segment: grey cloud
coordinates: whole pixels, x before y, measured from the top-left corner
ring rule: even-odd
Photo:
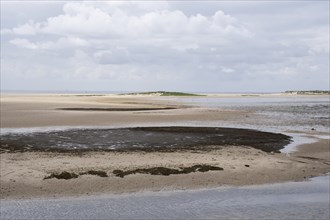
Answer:
[[[33,88],[37,85],[28,79],[37,80],[46,87],[58,89],[71,86],[87,89],[117,90],[170,89],[176,90],[223,91],[282,90],[318,86],[314,89],[329,89],[327,82],[329,70],[329,12],[326,8],[328,2],[317,2],[313,5],[309,2],[197,2],[193,2],[146,2],[67,2],[52,5],[37,3],[27,6],[16,3],[12,5],[2,3],[11,13],[1,14],[2,33],[1,39],[2,65],[1,70],[2,88],[13,88],[15,80],[25,79],[27,83],[21,87]],[[18,19],[11,19],[21,13],[26,14]],[[88,80],[100,86],[88,85]],[[13,6],[21,7],[22,11],[15,10]],[[40,8],[46,9],[41,13],[37,13]],[[52,76],[57,80],[51,81]]]

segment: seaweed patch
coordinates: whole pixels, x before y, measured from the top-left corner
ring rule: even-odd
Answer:
[[[91,170],[84,172],[80,172],[79,174],[67,172],[68,171],[64,171],[60,173],[53,173],[50,175],[45,177],[44,179],[50,179],[54,178],[59,179],[65,179],[65,180],[77,178],[82,175],[95,175],[101,177],[108,177],[107,173],[104,171],[98,171]]]
[[[186,174],[194,172],[201,172],[214,171],[218,171],[225,170],[221,167],[214,166],[202,164],[200,165],[196,165],[189,167],[182,167],[178,169],[169,168],[163,167],[155,167],[151,168],[137,169],[125,171],[121,170],[114,170],[113,173],[115,175],[122,178],[127,175],[136,174],[144,174],[159,175],[168,176],[172,174]]]
[[[45,179],[50,179],[54,178],[59,179],[63,179],[67,180],[69,179],[78,178],[79,175],[75,174],[77,173],[72,173],[65,171],[64,171],[60,173],[53,173],[50,175],[44,178]]]
[[[108,177],[107,173],[104,171],[99,171],[89,170],[91,171],[83,172],[79,173],[79,175],[95,175],[101,177]]]

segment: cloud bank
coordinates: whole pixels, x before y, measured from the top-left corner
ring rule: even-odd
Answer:
[[[325,21],[330,12],[322,9],[322,3],[319,8],[302,2],[297,3],[296,12],[284,14],[254,14],[252,9],[251,14],[237,10],[231,14],[228,5],[205,5],[201,3],[195,7],[209,7],[209,13],[192,13],[182,5],[178,6],[175,2],[130,2],[109,1],[105,2],[70,2],[60,3],[61,10],[54,12],[52,3],[30,3],[34,4],[44,4],[45,9],[42,20],[40,15],[33,19],[28,16],[19,23],[9,19],[12,14],[1,13],[1,21],[5,24],[1,30],[1,79],[1,89],[95,90],[114,91],[148,90],[159,89],[169,90],[214,92],[223,91],[279,91],[289,89],[329,89],[329,85],[324,81],[329,80],[329,21]],[[318,12],[315,16],[310,14],[309,25],[296,25],[302,18],[301,13],[312,9]],[[18,13],[19,3],[2,2],[2,8],[12,9],[13,13]],[[267,3],[259,3],[258,8],[267,8]],[[285,2],[280,2],[279,5],[286,6]],[[289,21],[284,25],[283,20]]]

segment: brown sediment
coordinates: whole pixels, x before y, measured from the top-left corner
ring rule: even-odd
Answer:
[[[300,146],[299,147],[300,150],[296,152],[292,153],[292,155],[305,161],[313,161],[316,163],[323,163],[327,165],[330,165],[330,139],[320,139],[316,142],[311,144],[304,144]]]

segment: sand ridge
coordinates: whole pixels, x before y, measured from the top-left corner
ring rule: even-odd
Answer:
[[[189,151],[185,152],[121,152],[93,152],[78,154],[43,153],[39,152],[13,153],[1,153],[1,198],[23,198],[57,196],[109,193],[126,193],[146,190],[150,191],[169,189],[185,189],[211,187],[226,185],[240,185],[259,184],[298,180],[302,180],[325,173],[330,172],[330,162],[328,157],[302,158],[307,152],[306,148],[312,148],[316,151],[326,149],[329,140],[322,140],[316,144],[305,145],[297,152],[289,156],[282,154],[273,154],[250,148],[232,147],[206,152]],[[112,172],[117,169],[128,170],[139,168],[165,167],[170,168],[179,168],[199,164],[205,164],[222,167],[223,171],[211,171],[203,173],[196,173],[162,176],[143,174],[130,175],[123,178],[117,177]],[[75,179],[66,180],[60,179],[43,179],[50,174],[64,171],[77,173],[90,171],[90,170],[107,172],[108,177],[102,177],[91,175],[80,176]]]

